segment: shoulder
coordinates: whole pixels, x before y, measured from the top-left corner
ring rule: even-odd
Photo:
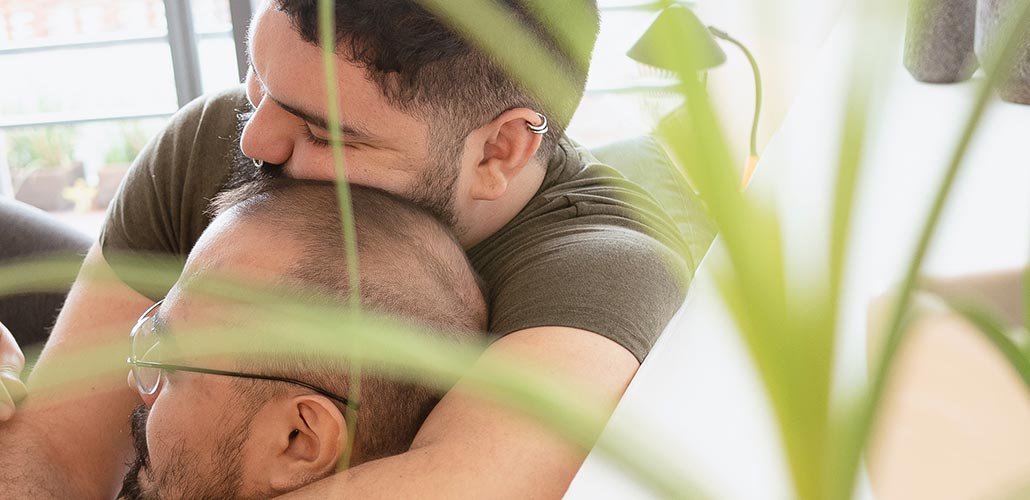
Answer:
[[[691,269],[694,263],[683,236],[670,216],[648,191],[623,177],[618,170],[599,162],[584,148],[566,139],[559,143],[555,156],[549,164],[546,178],[538,193],[511,222],[469,252],[474,263],[486,264],[513,252],[517,253],[538,246],[547,247],[577,239],[579,247],[602,246],[602,253],[616,258],[625,252],[655,250],[677,252]],[[629,246],[631,239],[639,244]]]
[[[230,176],[237,148],[239,115],[247,110],[245,95],[241,86],[231,89],[198,97],[178,111],[140,153],[129,171],[109,209],[101,239],[107,257],[111,248],[126,250],[186,255],[209,222],[206,212],[208,200],[213,197]]]
[[[562,143],[559,161],[551,164],[545,184],[522,212],[500,231],[469,251],[470,259],[486,283],[491,307],[490,332],[501,336],[523,329],[544,326],[563,326],[592,332],[613,340],[642,360],[676,309],[681,305],[693,267],[687,247],[675,224],[648,192],[621,176],[619,172],[592,159],[588,152],[568,143]]]
[[[137,159],[130,176],[145,174],[148,178],[147,184],[154,184],[155,195],[167,197],[170,205],[186,210],[203,212],[206,208],[206,201],[220,189],[231,173],[238,149],[240,116],[249,109],[242,86],[201,96],[189,103],[177,112]],[[193,239],[198,227],[191,227],[185,239]],[[127,189],[135,186],[139,195],[146,193],[138,186],[128,185]],[[203,224],[202,218],[190,216]]]
[[[610,339],[633,353],[639,362],[643,360],[670,318],[681,305],[686,294],[690,270],[679,253],[657,239],[641,231],[612,224],[577,224],[564,228],[556,227],[539,234],[536,242],[512,242],[513,249],[486,264],[483,274],[488,286],[491,307],[490,332],[500,336],[534,327],[559,326],[589,331]]]

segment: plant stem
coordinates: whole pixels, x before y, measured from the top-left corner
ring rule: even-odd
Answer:
[[[1030,391],[1030,363],[1016,344],[1005,334],[1004,329],[998,321],[984,311],[967,304],[950,302],[951,309],[960,314],[974,325],[1005,357],[1020,377],[1026,388]]]
[[[348,305],[355,311],[359,311],[361,306],[359,268],[356,241],[356,233],[352,213],[352,206],[341,132],[339,126],[340,122],[336,75],[336,35],[333,0],[319,0],[318,9],[320,42],[323,61],[327,103],[327,117],[336,183],[338,203],[341,217],[348,285]],[[348,437],[344,452],[340,462],[341,468],[347,468],[351,457],[357,422],[357,413],[348,407],[346,418]],[[348,398],[353,401],[361,401],[360,391],[361,367],[359,362],[351,362],[349,366],[349,385]]]
[[[944,177],[936,193],[929,215],[922,228],[915,252],[910,262],[890,319],[887,338],[873,376],[873,380],[858,423],[857,436],[861,444],[868,442],[897,352],[905,333],[901,327],[905,313],[909,306],[921,268],[944,208],[971,142],[992,96],[993,87],[1000,78],[1001,69],[1007,70],[1019,46],[1016,42],[1017,28],[1030,25],[1030,2],[1024,2],[1014,21],[1007,26],[1001,39],[1003,48],[987,65],[987,75],[976,95],[973,108],[963,130]],[[856,453],[848,459],[851,466],[845,469],[850,475],[845,491],[852,492],[861,453]]]

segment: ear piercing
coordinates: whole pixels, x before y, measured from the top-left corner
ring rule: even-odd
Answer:
[[[259,159],[251,158],[252,162],[254,166],[258,168],[262,168],[264,164],[264,161]]]
[[[547,134],[549,130],[548,120],[545,116],[539,113],[535,114],[541,119],[542,123],[538,125],[535,125],[531,123],[528,123],[528,127],[531,132],[535,134],[542,135]]]

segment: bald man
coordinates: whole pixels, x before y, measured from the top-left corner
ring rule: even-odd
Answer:
[[[199,294],[190,285],[211,274],[234,276],[292,291],[310,293],[344,305],[349,290],[336,194],[333,184],[286,180],[254,182],[220,196],[214,203],[219,214],[190,254],[183,275],[164,299],[144,314],[132,332],[133,352],[129,382],[143,400],[131,417],[136,457],[122,484],[122,498],[244,498],[277,496],[333,474],[347,443],[347,407],[359,415],[351,463],[357,464],[407,451],[417,440],[417,431],[442,394],[415,380],[395,381],[366,366],[360,401],[350,400],[346,363],[331,355],[222,356],[197,360],[175,355],[176,333],[200,326],[236,326],[247,317],[245,307]],[[379,191],[354,186],[353,197],[363,306],[426,326],[453,340],[475,340],[486,327],[486,305],[477,279],[456,239],[442,223],[408,202]]]

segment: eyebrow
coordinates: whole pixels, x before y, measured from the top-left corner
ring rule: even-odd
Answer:
[[[265,87],[265,96],[269,98],[284,110],[310,124],[322,129],[329,130],[328,121],[323,117],[291,106],[270,95]],[[338,128],[342,135],[346,137],[356,138],[362,140],[370,140],[374,139],[374,134],[361,127],[340,122]]]
[[[253,58],[251,51],[250,45],[248,42],[248,65],[258,82],[265,96],[272,100],[277,105],[289,113],[314,126],[322,129],[329,130],[328,121],[323,116],[303,110],[285,103],[270,94],[266,86],[257,72],[253,65]],[[365,128],[356,125],[343,123],[341,122],[337,128],[343,136],[363,141],[371,141],[377,137]]]

